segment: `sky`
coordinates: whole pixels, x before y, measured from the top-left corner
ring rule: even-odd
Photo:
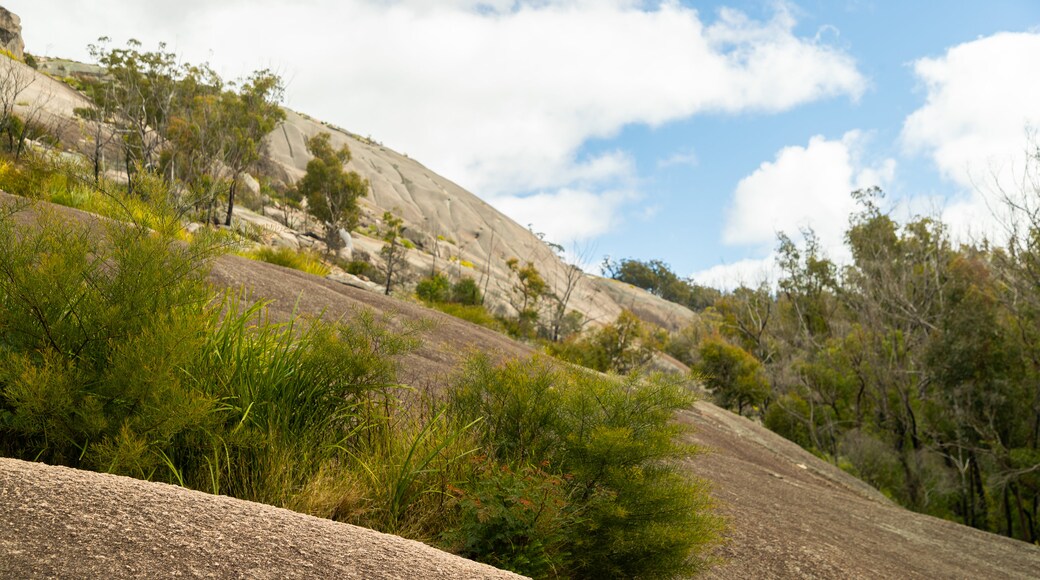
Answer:
[[[161,40],[188,62],[209,62],[226,78],[239,78],[259,68],[272,68],[287,80],[286,106],[383,142],[475,193],[523,225],[598,262],[603,257],[663,260],[681,275],[724,288],[775,278],[776,233],[813,228],[827,254],[840,261],[848,257],[842,243],[856,189],[877,186],[886,191],[886,208],[902,216],[939,215],[960,238],[1000,235],[991,211],[993,192],[1021,190],[1026,154],[1040,121],[1040,1],[1016,0],[919,2],[868,0],[754,0],[723,2],[611,0],[196,0],[8,0],[3,5],[20,16],[29,53],[88,60],[87,45],[107,35],[116,47],[132,36],[151,49]]]

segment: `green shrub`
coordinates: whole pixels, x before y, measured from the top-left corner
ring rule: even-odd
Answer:
[[[703,551],[716,540],[720,525],[704,482],[683,475],[678,463],[697,450],[676,441],[683,428],[671,420],[675,412],[692,404],[692,395],[678,379],[655,375],[617,378],[584,371],[557,368],[542,359],[512,362],[497,368],[484,356],[471,361],[449,393],[449,408],[458,421],[484,417],[479,427],[482,446],[494,460],[520,472],[534,465],[561,479],[560,497],[568,498],[550,528],[560,527],[564,538],[557,547],[552,533],[544,539],[552,549],[535,549],[523,542],[494,542],[504,524],[525,526],[514,508],[527,502],[498,500],[491,512],[465,521],[466,545],[488,545],[491,552],[469,554],[486,562],[531,563],[533,569],[517,568],[527,574],[550,568],[557,575],[592,578],[617,577],[669,577],[692,574],[704,566]],[[518,483],[507,480],[496,485],[516,491]],[[541,486],[528,482],[529,489],[539,490]],[[535,503],[537,497],[522,498]]]
[[[567,527],[574,519],[566,510],[567,503],[565,479],[537,467],[525,465],[514,471],[508,464],[500,464],[484,456],[475,456],[472,461],[475,467],[469,480],[463,483],[465,490],[456,488],[459,524],[444,537],[460,556],[479,559],[496,567],[541,578],[559,575],[558,566],[566,559]]]
[[[318,276],[325,276],[329,274],[330,270],[315,253],[295,250],[283,247],[276,248],[268,246],[260,246],[241,255],[254,260],[262,261],[298,270]]]
[[[172,219],[156,230],[111,224],[95,224],[91,229],[44,210],[37,210],[37,227],[16,233],[9,217],[0,224],[0,432],[5,454],[140,476],[153,474],[161,464],[156,451],[187,432],[204,429],[216,401],[182,384],[183,368],[193,359],[205,322],[210,293],[203,281],[206,259],[218,249],[202,236],[187,246],[173,245],[179,225]]]
[[[468,277],[463,277],[451,286],[451,301],[462,305],[473,306],[480,304],[482,299],[481,292],[476,281]]]
[[[416,287],[416,295],[422,300],[429,303],[449,301],[451,290],[451,285],[448,279],[442,274],[437,273],[431,276],[427,276],[420,280]]]
[[[746,408],[755,412],[770,396],[771,391],[760,362],[752,355],[738,346],[733,345],[718,335],[705,338],[698,348],[699,361],[694,365],[694,369],[703,376],[708,387],[712,389],[717,404],[742,414]]]
[[[365,260],[354,260],[347,263],[344,268],[346,272],[356,276],[363,276],[367,279],[378,284],[385,284],[385,274],[376,266]]]
[[[642,367],[651,361],[659,342],[646,325],[639,320],[631,311],[624,310],[614,322],[580,336],[573,336],[561,342],[549,343],[546,347],[547,353],[559,359],[602,372],[629,373]]]

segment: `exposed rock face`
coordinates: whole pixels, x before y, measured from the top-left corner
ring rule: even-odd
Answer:
[[[24,43],[21,34],[21,25],[19,17],[5,8],[0,7],[0,47],[8,51],[16,57],[20,59],[24,58]]]
[[[511,291],[513,284],[506,260],[513,257],[534,263],[553,292],[562,293],[566,284],[568,268],[554,252],[534,234],[463,188],[413,160],[370,140],[359,137],[287,109],[286,122],[269,136],[269,155],[285,181],[291,183],[303,176],[310,157],[304,139],[323,131],[330,133],[332,147],[349,146],[353,156],[348,168],[356,171],[371,184],[371,193],[360,201],[362,212],[375,217],[389,210],[402,219],[407,227],[404,235],[418,248],[406,252],[404,258],[413,274],[443,271],[451,278],[469,277],[486,287],[487,305],[493,310],[512,312]],[[673,331],[682,327],[698,316],[691,311],[625,284],[602,285],[590,276],[577,280],[568,308],[582,313],[585,320],[597,325],[613,321],[624,308],[632,309],[641,318]],[[354,251],[377,255],[382,243],[369,235],[356,231],[352,233]]]

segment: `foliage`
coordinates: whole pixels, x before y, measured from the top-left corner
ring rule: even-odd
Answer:
[[[421,299],[429,303],[436,302],[449,302],[451,291],[451,284],[447,277],[440,273],[428,276],[419,281],[416,287],[416,295]]]
[[[699,360],[693,368],[703,377],[706,384],[712,391],[718,404],[725,408],[734,409],[740,414],[744,413],[745,408],[754,409],[763,406],[770,393],[769,386],[760,363],[751,355],[739,347],[731,345],[724,339],[718,336],[713,336],[702,341],[699,347]]]
[[[615,321],[582,336],[576,336],[559,343],[549,343],[546,348],[548,353],[563,360],[602,372],[610,372],[625,374],[635,371],[649,363],[660,344],[658,338],[630,311],[624,310]]]
[[[671,577],[693,573],[704,565],[703,550],[715,540],[720,523],[710,510],[711,502],[702,482],[683,476],[676,463],[696,450],[676,441],[683,428],[670,420],[674,412],[689,405],[693,398],[679,380],[662,376],[609,377],[585,371],[560,369],[541,359],[513,362],[497,368],[485,357],[479,357],[471,361],[449,393],[449,411],[460,421],[483,417],[477,428],[490,462],[481,468],[495,470],[495,478],[464,496],[463,546],[486,546],[482,551],[462,552],[483,561],[498,563],[526,573],[593,578],[612,577]],[[547,532],[531,533],[542,526]]]
[[[517,314],[514,334],[521,337],[532,337],[538,317],[537,303],[545,294],[547,290],[547,283],[532,262],[529,261],[522,265],[517,258],[510,258],[506,262],[511,278],[511,303]]]
[[[245,257],[278,265],[302,271],[314,275],[323,277],[329,274],[330,270],[315,253],[295,250],[283,247],[276,248],[268,246],[260,246],[241,255]]]
[[[476,282],[472,278],[463,277],[453,284],[442,272],[425,277],[419,281],[416,287],[416,293],[419,298],[428,303],[449,303],[467,306],[475,306],[481,304],[481,294]]]
[[[380,253],[384,260],[385,276],[385,294],[390,295],[393,281],[402,276],[407,264],[403,261],[404,247],[402,243],[404,226],[402,220],[386,210],[383,215],[383,222],[385,226],[382,237],[384,244],[380,251]]]
[[[955,247],[942,221],[924,216],[901,221],[882,210],[883,193],[876,188],[852,193],[860,209],[852,216],[845,240],[852,260],[841,269],[824,255],[813,231],[803,230],[800,243],[781,233],[776,256],[782,275],[776,287],[741,288],[718,299],[714,307],[714,332],[697,332],[699,360],[694,366],[708,377],[724,405],[762,405],[765,425],[858,476],[908,508],[1032,542],[1040,538],[1038,467],[1040,458],[1034,451],[1040,443],[1040,392],[1035,387],[1040,372],[1040,266],[1040,204],[1034,187],[1006,200],[1009,238],[1000,244],[986,241]],[[1040,183],[1040,157],[1032,156],[1028,164],[1026,185]]]
[[[711,305],[721,294],[718,290],[700,285],[688,279],[680,279],[667,264],[659,260],[642,261],[634,259],[623,259],[618,262],[611,261],[609,257],[604,259],[602,270],[604,274],[612,278],[646,290],[657,296],[699,312]]]
[[[338,150],[333,149],[330,134],[325,131],[307,139],[306,144],[308,152],[314,157],[307,164],[306,173],[296,186],[298,195],[307,199],[310,212],[325,223],[327,242],[331,249],[339,249],[338,230],[342,228],[349,231],[356,227],[359,213],[357,199],[366,195],[369,188],[368,182],[355,172],[345,170],[343,166],[351,160],[351,152],[345,144]]]

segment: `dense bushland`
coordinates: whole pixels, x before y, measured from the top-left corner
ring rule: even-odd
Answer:
[[[669,349],[705,374],[718,402],[739,411],[760,416],[768,427],[855,474],[909,508],[1032,542],[1040,540],[1040,319],[1040,224],[1035,191],[1024,193],[1003,208],[1010,235],[1004,241],[954,245],[942,221],[920,217],[901,222],[882,210],[880,190],[854,193],[860,205],[845,235],[851,261],[842,268],[824,256],[812,231],[805,231],[802,245],[781,234],[777,255],[782,275],[776,287],[740,288],[719,298],[695,326],[673,339]],[[1039,160],[1033,157],[1029,168],[1034,183]]]

